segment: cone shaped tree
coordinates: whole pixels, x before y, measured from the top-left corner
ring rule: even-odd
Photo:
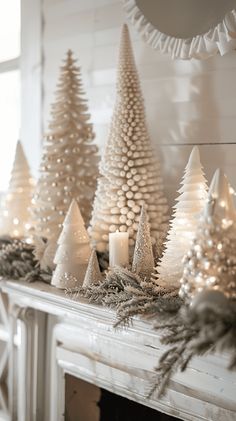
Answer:
[[[70,206],[63,224],[63,229],[58,240],[58,247],[55,255],[54,262],[56,264],[56,268],[53,274],[52,281],[51,283],[58,288],[68,288],[82,285],[87,268],[91,252],[88,234],[77,203],[74,199]]]
[[[99,283],[102,279],[102,275],[100,270],[98,261],[96,251],[97,250],[93,249],[90,257],[87,269],[83,283],[83,286],[84,288],[89,286],[95,284]]]
[[[209,191],[208,199],[194,239],[192,245],[184,258],[184,264],[183,275],[181,281],[180,296],[188,299],[193,297],[204,289],[212,289],[220,291],[230,297],[236,297],[236,220],[235,211],[228,181],[222,171],[217,170],[213,178]]]
[[[136,68],[127,25],[124,25],[122,32],[118,67],[117,94],[108,140],[100,167],[101,176],[98,183],[90,229],[92,239],[98,251],[107,251],[109,232],[122,231],[128,231],[130,245],[134,246],[137,233],[141,207],[145,203],[149,219],[152,241],[160,244],[165,236],[167,227],[167,202],[163,192],[163,185],[160,173],[160,166],[151,145],[146,123],[144,105],[138,74]]]
[[[148,221],[147,212],[146,214],[145,206],[143,206],[142,209],[139,222],[139,226],[136,241],[134,252],[132,267],[132,271],[140,275],[141,277],[149,279],[150,278],[154,268],[154,261],[152,245],[150,233],[150,227]]]
[[[11,176],[7,193],[3,197],[0,210],[0,235],[9,235],[15,237],[20,237],[27,236],[31,226],[30,219],[31,221],[30,208],[32,203],[32,199],[34,184],[30,171],[29,165],[26,158],[24,151],[20,142],[18,140]]]
[[[154,276],[157,280],[158,284],[165,286],[175,286],[179,284],[182,274],[183,267],[182,260],[185,254],[188,250],[195,235],[199,219],[206,202],[207,196],[207,189],[206,180],[203,173],[198,149],[195,145],[190,155],[181,184],[183,184],[179,191],[180,194],[174,207],[173,218],[170,225],[170,229],[167,236],[166,249],[162,258],[156,269],[156,273]]]
[[[76,66],[76,62],[69,49],[64,63],[62,66],[56,93],[56,100],[51,109],[51,121],[49,125],[49,133],[46,137],[43,152],[40,169],[40,177],[37,186],[35,198],[35,207],[36,233],[47,238],[55,243],[61,229],[62,223],[71,200],[74,198],[79,202],[82,215],[87,226],[89,221],[94,193],[96,188],[97,171],[97,147],[91,143],[94,137],[91,123],[89,121],[88,107],[84,98],[80,73],[80,68]]]

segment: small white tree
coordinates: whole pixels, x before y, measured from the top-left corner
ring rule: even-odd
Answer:
[[[102,275],[100,270],[98,261],[96,251],[97,250],[93,249],[90,257],[87,269],[83,283],[83,287],[87,287],[91,285],[99,283],[102,279]]]
[[[168,286],[175,286],[179,284],[182,275],[183,265],[182,260],[185,254],[188,250],[195,235],[200,215],[205,205],[207,197],[207,186],[200,160],[199,151],[196,145],[192,151],[186,167],[182,182],[182,186],[179,191],[180,194],[174,207],[173,218],[170,224],[170,229],[167,235],[167,240],[165,244],[166,248],[164,254],[156,268],[156,272],[154,275],[159,285]]]
[[[140,275],[141,277],[149,279],[150,278],[154,268],[154,259],[153,254],[152,243],[150,233],[150,227],[148,222],[148,218],[145,206],[143,206],[140,217],[139,224],[136,241],[134,252],[132,267],[132,271]]]
[[[87,268],[91,252],[89,241],[89,237],[77,203],[74,199],[71,204],[63,224],[63,229],[58,240],[58,247],[55,255],[54,262],[56,264],[56,268],[53,273],[52,282],[50,283],[58,288],[68,288],[77,286],[83,284],[84,278]]]
[[[168,208],[166,199],[163,193],[163,185],[159,162],[156,157],[150,139],[147,127],[143,97],[137,72],[127,25],[124,25],[122,30],[120,52],[118,66],[117,95],[108,140],[100,167],[100,177],[96,194],[90,229],[91,238],[98,251],[103,252],[108,250],[109,233],[118,231],[129,233],[129,244],[132,248],[135,244],[141,208],[145,202],[149,219],[152,241],[158,243],[160,253],[163,240],[166,234],[168,217],[167,212]]]
[[[18,141],[10,180],[8,190],[2,200],[0,210],[0,235],[9,235],[13,237],[23,237],[28,235],[31,225],[30,220],[31,222],[30,208],[32,204],[32,199],[34,184],[30,171],[29,165],[20,141]]]

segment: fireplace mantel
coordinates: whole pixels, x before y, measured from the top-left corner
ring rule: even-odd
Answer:
[[[147,396],[155,376],[154,369],[164,348],[159,339],[158,333],[152,330],[152,323],[135,317],[131,328],[113,330],[115,312],[106,308],[90,304],[85,300],[75,301],[65,296],[64,292],[39,282],[30,284],[7,281],[1,281],[1,291],[9,296],[10,320],[10,336],[14,337],[18,335],[18,340],[10,340],[10,364],[9,368],[10,390],[10,409],[13,419],[20,421],[56,421],[63,420],[65,386],[64,382],[65,372],[133,400],[184,420],[217,420],[232,421],[236,419],[236,374],[227,370],[228,354],[212,355],[194,359],[185,373],[177,373],[173,378],[165,396],[159,400],[155,394],[150,400]],[[45,396],[49,396],[50,407],[45,409]],[[17,343],[17,365],[13,355]],[[50,332],[45,335],[46,329],[50,323]],[[50,363],[48,349],[50,349],[51,361]]]

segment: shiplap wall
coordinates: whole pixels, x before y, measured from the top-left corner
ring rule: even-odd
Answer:
[[[166,191],[172,205],[192,144],[200,145],[201,159],[209,180],[217,166],[225,170],[233,186],[236,185],[236,51],[222,57],[218,56],[204,61],[176,61],[153,50],[141,40],[140,35],[129,25],[137,64],[142,84],[150,133],[161,159]],[[50,105],[57,80],[60,62],[69,47],[75,52],[82,68],[82,73],[98,143],[102,148],[106,142],[115,94],[115,83],[117,56],[121,26],[125,19],[121,1],[113,0],[44,0],[43,5],[44,30],[43,37],[44,70],[43,79],[44,100],[43,104],[44,126],[46,130],[49,116]]]

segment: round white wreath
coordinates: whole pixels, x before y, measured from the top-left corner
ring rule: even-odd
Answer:
[[[189,59],[194,58],[201,59],[205,59],[219,52],[222,56],[231,50],[236,48],[236,9],[234,9],[225,15],[224,19],[206,33],[198,35],[194,37],[185,39],[176,38],[160,31],[151,24],[145,17],[137,5],[135,0],[123,0],[124,8],[130,21],[141,34],[146,42],[151,45],[151,47],[163,53],[169,53],[173,59]]]

